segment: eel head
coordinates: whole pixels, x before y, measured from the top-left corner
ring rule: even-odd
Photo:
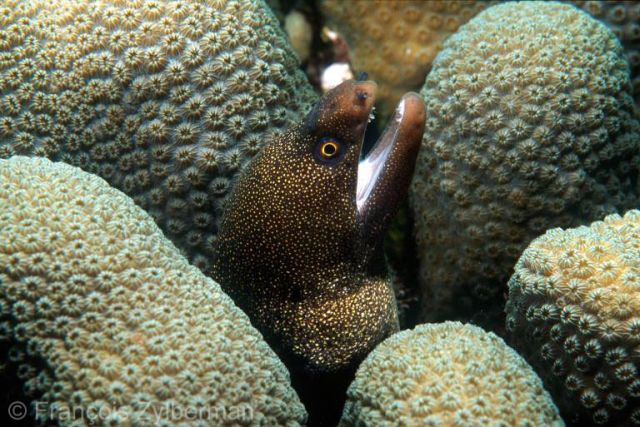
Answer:
[[[293,360],[315,371],[334,371],[359,362],[380,341],[397,329],[397,315],[394,294],[386,275],[381,247],[384,235],[408,189],[424,127],[425,107],[420,95],[409,93],[403,97],[391,122],[369,154],[361,160],[362,143],[375,101],[376,84],[369,81],[347,81],[326,94],[301,123],[273,139],[245,169],[230,198],[222,220],[214,262],[214,277],[224,289],[249,316],[284,360]]]

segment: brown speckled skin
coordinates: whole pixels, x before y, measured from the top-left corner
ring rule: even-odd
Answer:
[[[301,123],[267,145],[245,170],[227,205],[218,240],[213,276],[248,315],[270,344],[290,367],[295,383],[298,370],[316,378],[354,369],[375,345],[398,329],[396,302],[386,271],[381,251],[382,237],[406,190],[412,173],[424,123],[424,105],[418,95],[410,94],[405,97],[405,115],[396,117],[379,143],[392,143],[392,152],[382,169],[373,191],[359,214],[356,199],[358,164],[363,136],[375,97],[375,83],[347,81],[328,93]],[[323,138],[332,138],[340,143],[344,151],[341,160],[328,164],[318,160],[314,153]]]

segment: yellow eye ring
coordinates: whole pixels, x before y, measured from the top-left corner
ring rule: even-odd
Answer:
[[[320,149],[320,153],[323,157],[328,159],[334,157],[339,154],[340,146],[338,143],[332,140],[322,142]]]

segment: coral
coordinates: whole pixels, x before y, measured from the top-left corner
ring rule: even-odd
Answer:
[[[423,316],[427,319],[458,318],[488,316],[478,321],[495,326],[496,317],[502,316],[505,287],[515,262],[530,241],[545,230],[557,226],[574,226],[638,205],[637,191],[639,124],[633,117],[634,104],[630,93],[629,68],[615,35],[605,26],[573,6],[550,2],[522,2],[494,6],[478,15],[445,42],[422,91],[429,113],[411,193],[423,296]]]
[[[457,322],[446,322],[441,324],[422,324],[413,329],[397,333],[380,344],[361,365],[347,394],[347,401],[340,426],[364,425],[443,426],[507,425],[530,426],[564,426],[548,393],[544,390],[540,379],[526,362],[497,336],[478,327]]]
[[[129,1],[7,0],[0,8],[0,158],[18,154],[43,156],[68,163],[97,174],[128,195],[153,216],[166,235],[199,267],[207,272],[216,237],[220,213],[239,172],[270,137],[301,117],[316,99],[276,19],[261,0],[166,1],[146,0]]]
[[[631,66],[631,77],[634,97],[637,106],[640,102],[640,3],[633,1],[607,0],[605,1],[572,1],[578,6],[609,26],[619,39],[625,51]]]
[[[309,58],[313,35],[313,31],[310,23],[303,13],[294,10],[286,15],[284,26],[292,46],[298,55],[301,61],[305,61]]]
[[[379,107],[383,116],[388,115],[405,92],[420,89],[437,53],[441,50],[443,41],[472,17],[492,3],[483,1],[399,0],[322,0],[320,7],[330,26],[337,29],[347,39],[353,64],[356,69],[368,73],[370,78],[379,84]]]
[[[514,344],[528,359],[541,375],[566,416],[581,415],[577,422],[612,425],[640,425],[640,380],[638,376],[640,331],[640,211],[632,210],[621,217],[615,213],[588,226],[565,230],[558,228],[550,230],[532,242],[520,258],[510,281],[507,308],[507,329]]]
[[[76,407],[124,417],[134,425],[158,425],[158,413],[168,425],[227,425],[249,422],[254,425],[295,425],[305,422],[306,413],[289,383],[288,371],[243,314],[213,281],[189,264],[172,243],[164,237],[152,219],[130,199],[98,177],[71,166],[39,158],[16,157],[0,161],[0,242],[0,324],[3,360],[14,366],[30,399],[48,402],[57,412]],[[119,420],[108,418],[98,424],[116,425]],[[74,420],[57,419],[63,426]],[[177,413],[192,418],[174,418]]]

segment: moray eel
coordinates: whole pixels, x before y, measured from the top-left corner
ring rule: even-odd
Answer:
[[[424,127],[425,107],[420,95],[409,93],[401,100],[392,121],[368,155],[359,162],[364,133],[374,105],[376,84],[370,81],[347,81],[326,94],[301,123],[294,126],[268,144],[245,169],[225,208],[213,264],[213,276],[246,313],[285,362],[318,374],[335,372],[358,364],[376,344],[398,329],[395,297],[388,277],[382,252],[383,237],[409,186]]]

